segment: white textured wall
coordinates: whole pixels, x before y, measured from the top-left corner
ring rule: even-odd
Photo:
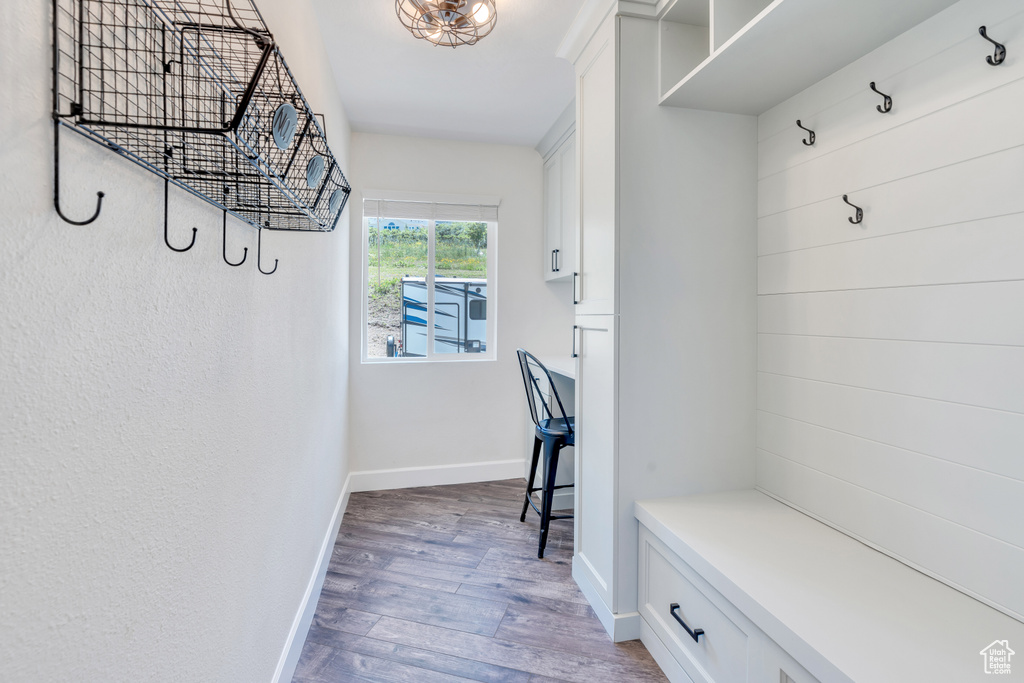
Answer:
[[[346,436],[348,364],[347,219],[334,234],[267,234],[264,259],[281,259],[277,274],[267,277],[255,272],[256,232],[231,219],[228,255],[235,260],[248,245],[249,261],[231,269],[221,259],[220,212],[172,189],[172,241],[186,243],[193,225],[199,228],[197,247],[185,254],[172,253],[162,244],[162,182],[96,145],[65,134],[62,155],[66,212],[75,218],[90,214],[98,188],[108,193],[101,218],[87,228],[62,223],[52,208],[49,2],[0,3],[0,347],[0,678],[6,681],[268,681],[272,676],[317,557],[347,471]],[[332,147],[347,169],[349,131],[308,1],[260,0],[260,6],[313,107],[325,114]]]
[[[350,335],[352,404],[351,471],[457,465],[527,458],[526,400],[515,351],[520,346],[538,354],[570,354],[572,343],[572,301],[571,284],[543,282],[542,159],[533,148],[354,133],[352,140],[352,170],[353,174],[350,297],[355,322],[362,305],[361,265],[364,254],[360,215],[363,189],[499,196],[496,362],[389,363],[360,363],[361,330],[354,322]]]

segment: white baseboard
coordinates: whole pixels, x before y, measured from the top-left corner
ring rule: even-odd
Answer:
[[[575,497],[575,489],[560,489],[555,491],[552,506],[553,510],[561,511],[574,509]],[[560,469],[555,483],[559,485],[573,483],[573,476],[564,474],[564,470]],[[531,486],[540,486],[543,479],[543,474],[538,471],[533,482],[531,482]],[[529,477],[529,460],[523,460],[524,467],[523,478],[525,479]],[[534,494],[535,500],[539,500],[539,492]],[[571,464],[572,460],[566,460]]]
[[[590,579],[590,572],[585,567],[579,556],[575,554],[572,565],[572,576],[604,627],[614,642],[623,642],[640,638],[642,618],[638,612],[619,614],[613,613],[600,596]]]
[[[292,679],[304,644],[313,619],[328,568],[336,538],[350,497],[352,476],[350,472],[346,480],[322,544],[321,552],[299,607],[278,663],[273,679],[273,683],[289,683]]]
[[[614,630],[614,615],[601,598],[597,589],[591,581],[589,569],[586,565],[586,561],[578,554],[574,554],[572,561],[572,577],[591,606],[607,632],[611,635]]]
[[[659,637],[641,617],[641,634],[640,638],[646,648],[671,683],[693,683],[692,679],[679,664]]]
[[[574,489],[564,489],[556,491],[553,496],[552,507],[553,510],[570,510],[574,508]]]
[[[523,478],[524,459],[509,460],[475,463],[365,471],[349,473],[352,492],[372,491],[429,486],[478,482],[518,478]]]
[[[642,618],[638,611],[622,614],[614,614],[614,625],[612,635],[613,642],[622,642],[639,639],[641,634],[641,628]]]

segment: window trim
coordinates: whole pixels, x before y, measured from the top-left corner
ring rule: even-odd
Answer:
[[[378,218],[360,213],[361,251],[361,349],[360,358],[362,364],[400,364],[488,362],[497,361],[497,299],[498,221],[479,221],[487,224],[487,317],[486,322],[487,352],[476,354],[457,353],[451,354],[439,354],[434,350],[435,336],[434,325],[430,324],[434,320],[435,276],[436,219],[428,219],[428,264],[426,280],[427,294],[427,355],[423,357],[369,357],[368,352],[369,259],[368,239],[369,235],[369,218]],[[500,206],[500,199],[495,197],[418,193],[412,192],[404,193],[389,191],[366,191],[362,199],[495,206]]]

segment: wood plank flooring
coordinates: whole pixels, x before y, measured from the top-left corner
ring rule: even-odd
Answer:
[[[572,520],[552,521],[544,560],[536,559],[539,517],[529,510],[526,523],[518,522],[525,482],[515,480],[352,494],[335,546],[321,597],[292,683],[482,681],[498,683],[537,683],[555,681],[590,683],[625,683],[667,680],[639,641],[613,644],[571,577]]]

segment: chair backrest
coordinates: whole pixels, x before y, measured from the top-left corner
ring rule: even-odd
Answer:
[[[531,416],[535,424],[539,426],[541,421],[547,419],[559,419],[563,420],[570,433],[574,432],[571,423],[558,394],[557,389],[547,368],[533,355],[520,348],[517,351]]]

